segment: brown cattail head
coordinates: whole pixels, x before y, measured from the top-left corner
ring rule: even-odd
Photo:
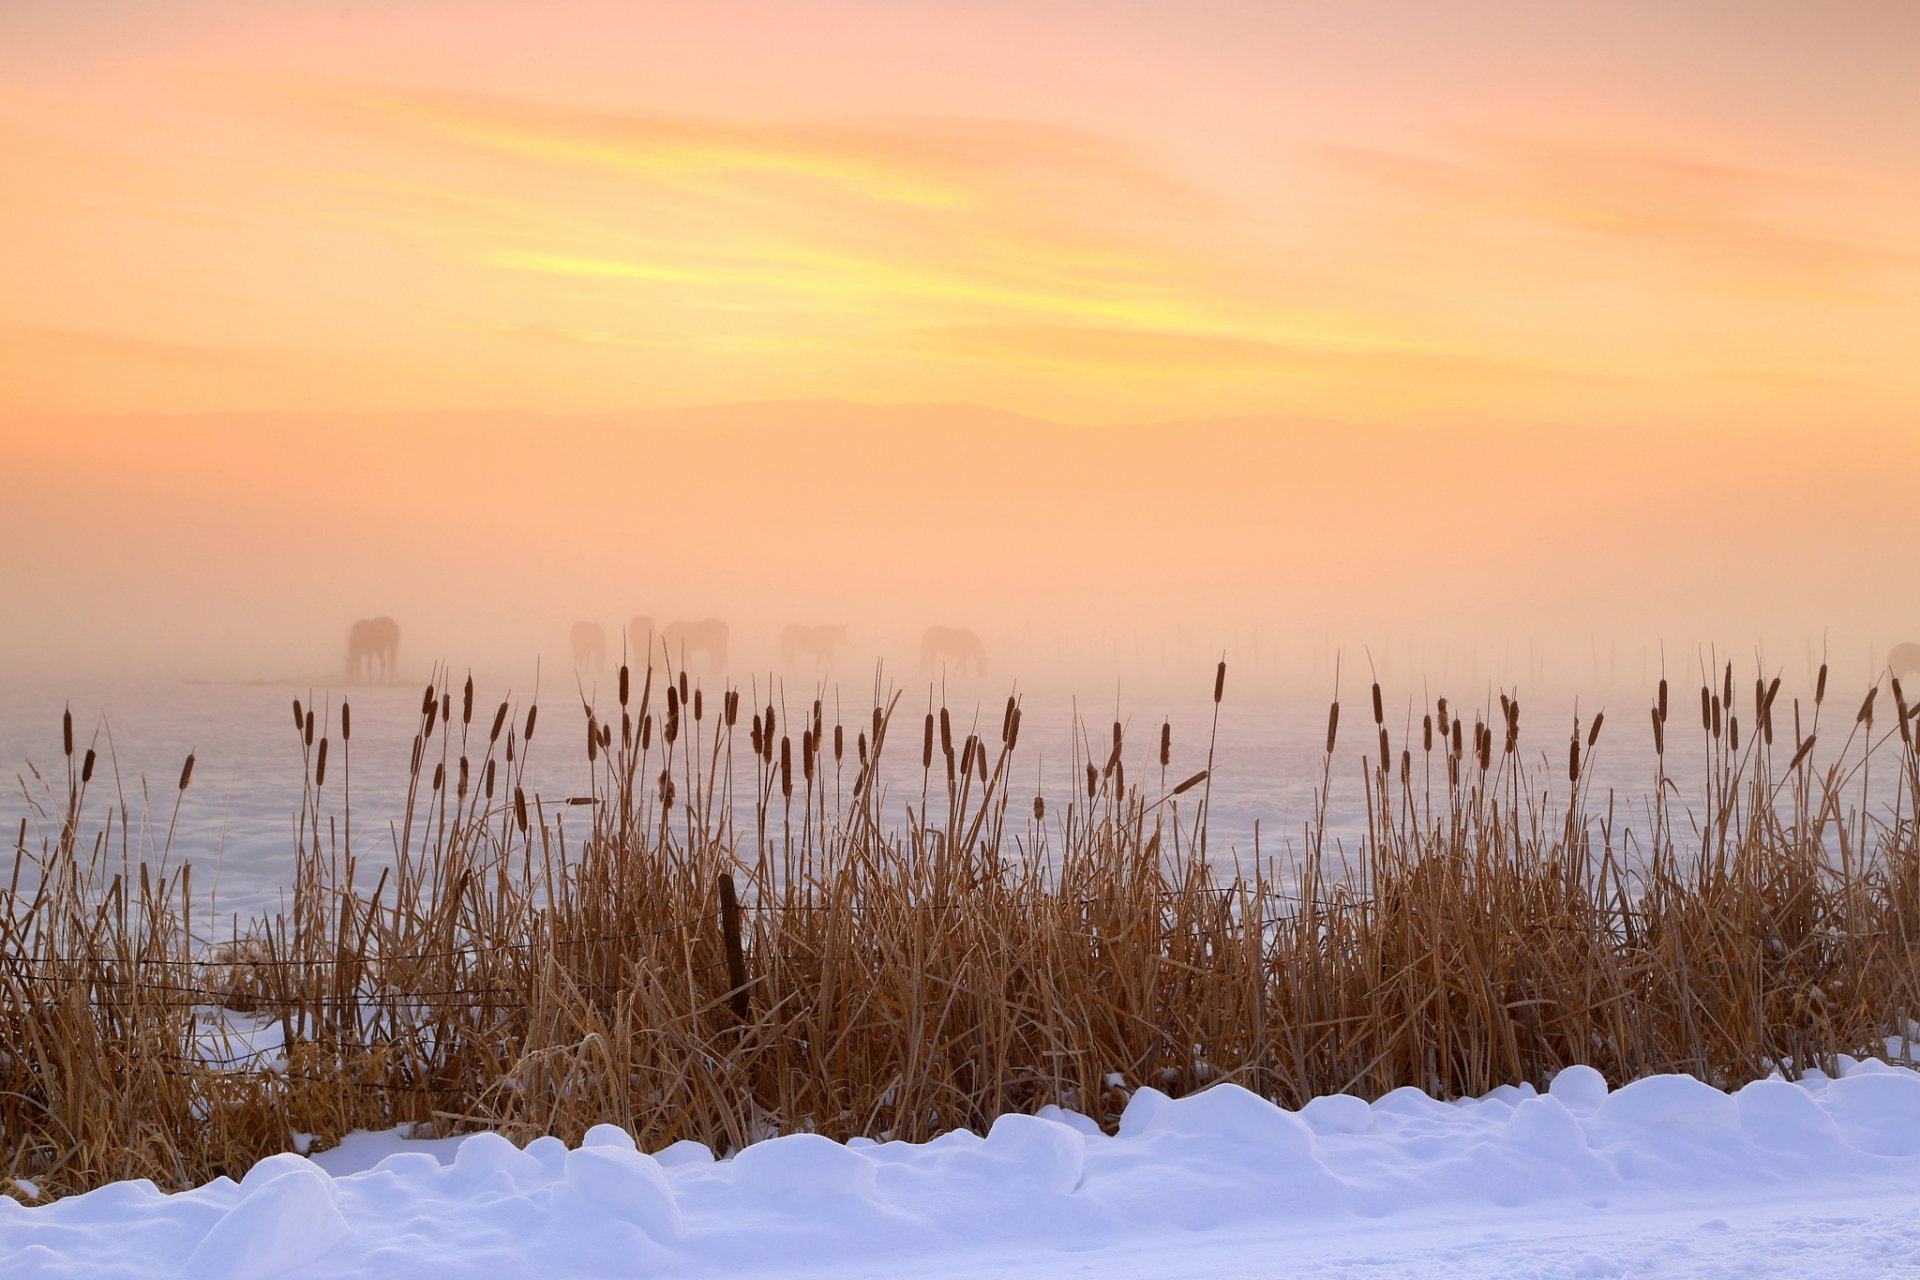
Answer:
[[[493,797],[495,788],[495,780],[496,762],[488,758],[483,775],[483,790],[485,798],[490,802]]]
[[[1718,694],[1710,696],[1710,732],[1716,739],[1723,735],[1723,704]]]
[[[780,778],[783,797],[790,798],[792,793],[792,746],[790,737],[783,736],[780,745]]]
[[[1810,754],[1814,747],[1816,740],[1816,736],[1809,736],[1800,745],[1789,763],[1789,771],[1797,770]]]
[[[724,705],[724,719],[726,727],[731,728],[736,725],[739,702],[739,696],[737,691],[730,691],[725,694]]]
[[[1378,731],[1380,762],[1380,769],[1383,774],[1390,771],[1390,749],[1387,731],[1382,726]]]
[[[763,729],[761,716],[757,713],[751,722],[750,735],[750,743],[755,757],[763,756]]]
[[[514,803],[515,818],[519,829],[523,834],[527,832],[529,825],[527,808],[524,792],[521,787],[515,786]]]
[[[433,685],[429,684],[425,688],[420,712],[423,716],[435,710],[438,704],[436,696],[436,691]]]
[[[650,750],[651,743],[653,719],[650,713],[645,713],[642,717],[640,728],[640,740],[642,752]]]
[[[1864,725],[1871,731],[1873,717],[1874,705],[1878,690],[1877,685],[1869,690],[1856,717],[1856,723]]]
[[[293,721],[297,733],[301,733],[304,729],[305,717],[301,700],[296,696],[292,701]],[[67,718],[69,744],[67,753],[71,755],[71,717],[69,711]]]
[[[471,723],[474,693],[474,687],[472,678],[470,674],[466,678],[463,691],[462,714],[462,724],[466,725]]]
[[[343,701],[341,707],[341,734],[343,741],[350,741],[351,733],[351,726],[350,703]]]
[[[432,790],[437,793],[442,789],[444,783],[445,769],[444,762],[437,762],[431,784]]]
[[[1218,664],[1216,672],[1216,677],[1213,689],[1213,702],[1217,705],[1222,701],[1226,671],[1226,664],[1223,658]]]
[[[600,737],[597,723],[594,717],[590,712],[587,723],[587,752],[590,765],[597,759],[600,744]]]
[[[1815,705],[1819,706],[1823,701],[1827,683],[1828,666],[1824,661],[1818,671],[1815,694]]]
[[[1016,699],[1009,695],[1003,715],[1002,732],[1002,745],[1008,744],[1011,738],[1013,717],[1016,707]]]
[[[671,683],[667,690],[666,700],[667,712],[669,719],[678,715],[680,706],[684,698]]]
[[[619,669],[618,680],[618,702],[624,707],[629,704],[630,688],[630,673],[629,666],[623,663]]]
[[[304,725],[304,743],[309,747],[313,745],[315,737],[315,720],[314,713],[310,710],[306,713]]]
[[[316,786],[324,785],[328,752],[328,738],[322,737],[319,742],[316,762],[315,779]]]
[[[1568,777],[1570,782],[1577,784],[1580,776],[1581,756],[1581,744],[1577,734],[1570,743]]]
[[[840,763],[843,757],[843,726],[836,723],[833,733],[833,752],[836,765]]]
[[[684,668],[679,674],[677,691],[682,702],[688,701],[689,685],[688,674]]]
[[[863,732],[856,734],[856,743],[857,757],[863,769],[869,765],[869,751],[867,735]],[[948,757],[949,773],[951,778],[951,757],[950,752]]]
[[[1456,758],[1463,754],[1462,731],[1462,722],[1456,717],[1451,724],[1451,755]]]
[[[1701,689],[1700,702],[1703,732],[1712,732],[1713,725],[1712,706],[1712,695],[1710,689],[1704,684]]]
[[[1333,753],[1336,741],[1339,717],[1340,703],[1336,700],[1331,703],[1327,728],[1325,747],[1325,753],[1329,756]]]
[[[1178,796],[1194,788],[1207,779],[1209,771],[1203,769],[1178,784],[1171,793],[1174,796]]]
[[[923,771],[931,768],[934,735],[935,721],[933,713],[929,711],[925,718],[923,738]]]
[[[1733,670],[1731,660],[1725,664],[1722,694],[1723,703],[1728,709],[1728,714],[1731,715],[1731,710],[1733,687]]]
[[[960,761],[960,772],[962,776],[971,776],[973,756],[976,749],[976,738],[970,734],[964,741]],[[1110,763],[1107,772],[1112,771]]]
[[[1086,766],[1086,788],[1089,801],[1097,796],[1099,777],[1099,771],[1090,761]]]
[[[1036,794],[1033,803],[1033,816],[1036,821],[1044,821],[1045,817],[1045,802],[1043,796]]]
[[[943,705],[939,713],[939,726],[941,747],[944,754],[951,755],[953,750],[950,719],[948,709]]]
[[[1729,728],[1730,746],[1733,751],[1739,751],[1739,728],[1737,715],[1733,715],[1728,718]]]
[[[443,724],[451,725],[451,700],[450,693],[442,692],[439,704],[440,719]]]
[[[1657,706],[1651,709],[1651,716],[1655,747],[1657,756],[1664,756],[1664,720]]]
[[[672,746],[678,739],[680,727],[680,719],[678,708],[670,698],[668,710],[663,726],[663,740],[668,746]]]
[[[763,710],[763,744],[765,757],[770,763],[772,759],[773,741],[776,734],[776,719],[774,707],[770,701]]]
[[[1007,743],[1007,748],[1009,752],[1016,749],[1023,717],[1023,710],[1016,705],[1010,723],[1010,731]]]
[[[529,742],[533,736],[537,718],[537,703],[529,708],[522,737],[523,742]]]
[[[1443,696],[1437,699],[1437,724],[1441,734],[1445,736],[1449,731],[1449,706],[1448,699]]]
[[[422,765],[423,755],[423,738],[417,734],[413,741],[411,753],[409,777],[417,777]]]
[[[819,741],[822,735],[823,717],[822,703],[819,699],[815,699],[812,706],[812,733],[815,740]]]
[[[87,748],[83,760],[81,772],[81,781],[84,785],[90,781],[94,770],[96,759],[96,751],[92,748]]]
[[[464,798],[468,790],[469,778],[469,759],[463,754],[459,759],[459,771],[457,792],[458,796]]]
[[[1382,726],[1384,721],[1383,712],[1383,701],[1381,688],[1377,681],[1372,684],[1372,702],[1373,714],[1376,726]]]
[[[1423,730],[1422,735],[1423,751],[1430,754],[1433,748],[1434,732],[1434,720],[1432,714],[1423,717]]]
[[[1911,745],[1911,732],[1908,722],[1909,712],[1900,681],[1897,677],[1893,677],[1890,683],[1896,706],[1899,730],[1903,744]]]
[[[195,762],[195,755],[190,751],[184,763],[177,790],[184,791],[189,786]]]
[[[499,706],[489,734],[489,743],[497,741],[506,721],[509,711],[509,701],[503,700]]]
[[[1604,720],[1604,711],[1596,714],[1590,727],[1587,739],[1587,746],[1590,750],[1597,742]]]
[[[1663,724],[1668,718],[1669,701],[1668,692],[1669,686],[1666,678],[1662,677],[1659,683],[1657,713],[1659,719]]]
[[[1170,764],[1171,743],[1170,720],[1163,720],[1162,732],[1160,736],[1159,762],[1163,769]]]

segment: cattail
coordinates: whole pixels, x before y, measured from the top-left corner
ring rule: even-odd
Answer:
[[[783,797],[790,799],[792,792],[791,761],[791,738],[783,735],[780,746],[780,778]]]
[[[593,717],[590,713],[587,724],[587,752],[590,765],[597,759],[600,743],[598,727]]]
[[[434,710],[437,706],[436,689],[430,684],[425,687],[421,708],[421,712],[423,716]]]
[[[469,759],[463,754],[459,759],[459,774],[457,790],[457,795],[463,800],[467,793],[469,784]]]
[[[693,692],[693,716],[696,722],[703,721],[703,698],[701,689],[696,686]]]
[[[618,701],[623,707],[629,704],[630,684],[630,673],[629,666],[623,663],[619,669],[618,680]]]
[[[324,785],[328,752],[328,740],[323,736],[319,742],[316,762],[315,781],[316,787]]]
[[[1033,816],[1036,821],[1044,821],[1045,817],[1045,804],[1043,796],[1036,794],[1033,803]]]
[[[1170,764],[1171,742],[1170,721],[1164,719],[1160,738],[1159,761],[1160,765],[1163,769]]]
[[[943,754],[951,755],[953,750],[950,719],[948,709],[943,705],[939,713],[939,726],[941,747]]]
[[[1510,719],[1511,701],[1509,697],[1506,693],[1502,692],[1500,696],[1501,708],[1501,713],[1503,721]]]
[[[1713,719],[1712,714],[1712,696],[1708,687],[1703,685],[1701,689],[1700,701],[1703,732],[1712,732]]]
[[[1904,744],[1911,745],[1911,733],[1908,723],[1909,712],[1900,681],[1897,677],[1892,677],[1890,684],[1896,704],[1899,731]]]
[[[663,809],[670,811],[674,806],[677,794],[677,786],[669,771],[663,771],[661,775],[660,792]]]
[[[663,740],[670,747],[676,742],[679,735],[680,725],[680,718],[677,707],[669,698],[669,708],[663,726]]]
[[[923,771],[931,768],[934,733],[934,716],[930,711],[925,718],[923,738]]]
[[[817,745],[810,731],[803,735],[803,741],[802,762],[805,781],[809,784],[813,782],[815,771],[815,763],[817,752]]]
[[[1802,742],[1789,763],[1789,771],[1797,770],[1810,754],[1815,745],[1816,736],[1810,736]]]
[[[1734,751],[1739,751],[1739,729],[1737,715],[1731,715],[1729,719],[1730,748]]]
[[[1663,729],[1664,721],[1657,706],[1651,709],[1651,717],[1653,728],[1654,740],[1657,756],[1664,757],[1664,736]]]
[[[1450,753],[1447,758],[1449,786],[1457,789],[1459,782],[1459,755],[1455,753]],[[1454,723],[1457,728],[1457,719]]]
[[[684,699],[674,686],[669,684],[666,697],[667,713],[670,719],[678,714],[679,708]]]
[[[1171,793],[1174,796],[1178,796],[1192,789],[1205,781],[1208,776],[1208,770],[1203,769],[1178,784]]]
[[[1826,688],[1828,672],[1828,666],[1824,661],[1820,666],[1817,677],[1814,703],[1818,707],[1823,701]]]
[[[1443,737],[1449,732],[1449,706],[1448,699],[1444,696],[1437,699],[1437,725]]]
[[[1007,744],[1010,740],[1012,729],[1012,722],[1016,706],[1015,698],[1010,696],[1007,701],[1006,707],[1003,714],[1002,735],[1002,744]]]
[[[762,755],[763,730],[761,716],[757,714],[753,717],[750,730],[750,743],[753,753],[757,757]]]
[[[423,758],[423,738],[417,734],[413,741],[411,752],[410,769],[410,777],[417,777],[421,767]]]
[[[343,742],[350,741],[351,733],[351,727],[350,704],[343,700],[341,708],[341,734]]]
[[[1451,724],[1451,755],[1456,758],[1460,757],[1463,753],[1462,746],[1462,722],[1456,717]]]
[[[823,719],[822,712],[822,702],[817,698],[813,703],[812,710],[812,731],[815,741],[821,740]]]
[[[623,708],[621,714],[621,738],[623,749],[631,745],[633,737],[633,725],[630,712]]]
[[[876,705],[871,711],[872,731],[873,740],[877,746],[883,731],[883,710]]]
[[[983,784],[987,782],[988,778],[986,763],[986,751],[983,745],[975,751],[975,765],[979,781]],[[1124,790],[1124,769],[1118,766],[1116,770],[1117,786],[1120,790]]]
[[[1432,714],[1423,716],[1423,752],[1430,754],[1433,747],[1434,721]]]
[[[1384,774],[1390,770],[1390,751],[1387,731],[1381,726],[1379,733],[1380,770]]]
[[[528,831],[529,822],[524,792],[521,787],[516,785],[514,795],[514,805],[516,822],[520,831],[524,834]]]
[[[1384,722],[1383,711],[1383,701],[1381,688],[1377,681],[1372,684],[1372,703],[1374,719],[1377,726],[1382,726]]]
[[[1213,689],[1213,702],[1217,705],[1222,701],[1226,671],[1226,664],[1223,658],[1218,664],[1216,672],[1216,677]]]
[[[450,693],[443,692],[439,703],[440,717],[443,724],[451,725],[451,702]]]
[[[640,731],[641,748],[643,752],[650,750],[652,733],[652,726],[653,722],[651,714],[647,713],[642,716]]]
[[[1754,717],[1756,722],[1763,716],[1766,698],[1765,681],[1757,676],[1754,688]]]
[[[856,734],[856,745],[857,759],[864,770],[869,763],[868,741],[865,732]],[[949,775],[951,779],[951,760],[949,756]]]
[[[489,734],[489,744],[496,742],[505,724],[509,711],[509,701],[503,700],[498,709]]]
[[[1874,705],[1878,690],[1877,685],[1869,690],[1856,717],[1856,723],[1865,725],[1870,733],[1872,725]]]
[[[1099,775],[1096,767],[1090,761],[1086,766],[1086,784],[1087,794],[1090,801],[1096,797],[1098,788]]]
[[[437,793],[441,790],[444,782],[445,770],[444,762],[437,762],[431,785],[433,791]]]
[[[1009,752],[1013,751],[1017,746],[1023,715],[1022,709],[1016,706],[1013,712],[1010,723],[1010,730],[1007,742],[1007,748]]]
[[[840,724],[836,723],[833,734],[833,752],[836,765],[841,762],[843,754],[843,728]]]
[[[766,706],[763,713],[763,737],[762,741],[766,759],[770,762],[772,758],[773,742],[776,732],[776,719],[774,707],[770,701]]]
[[[96,759],[96,751],[92,748],[88,748],[84,755],[81,772],[81,781],[84,785],[90,781],[94,770]]]
[[[426,704],[424,733],[425,737],[431,737],[438,715],[440,703],[430,698]],[[311,712],[309,712],[309,724],[311,724]]]
[[[969,735],[963,745],[960,764],[960,773],[964,776],[971,776],[973,756],[976,749],[976,740],[973,735]],[[1108,770],[1109,774],[1111,770],[1110,764]]]
[[[730,691],[725,695],[724,704],[724,720],[726,727],[733,728],[737,722],[739,696],[737,691]]]
[[[1725,666],[1725,670],[1722,694],[1723,703],[1728,709],[1728,714],[1731,714],[1733,670],[1731,660]]]
[[[681,702],[688,702],[689,681],[688,674],[684,668],[679,674],[678,683],[678,692]]]
[[[1604,711],[1596,714],[1588,732],[1587,743],[1588,749],[1592,749],[1597,742],[1604,719]]]
[[[1581,745],[1577,734],[1570,743],[1568,775],[1570,783],[1577,784],[1580,776],[1581,754]]]
[[[1325,753],[1330,756],[1334,750],[1337,734],[1339,715],[1339,703],[1336,699],[1330,705],[1330,709],[1326,736]]]
[[[483,775],[483,790],[485,798],[490,802],[493,797],[495,788],[495,768],[496,762],[488,758]]]
[[[178,784],[178,791],[184,791],[189,785],[195,762],[195,756],[191,751],[185,760]]]
[[[1484,773],[1489,770],[1491,761],[1492,734],[1490,729],[1480,725],[1480,740],[1478,752],[1478,761],[1480,770]]]
[[[1664,724],[1668,717],[1669,702],[1668,697],[1668,680],[1663,676],[1659,683],[1657,714],[1660,721]]]
[[[1710,697],[1710,731],[1713,737],[1718,738],[1723,734],[1723,705],[1719,695],[1715,694]]]
[[[538,708],[536,704],[529,708],[524,730],[522,737],[523,742],[530,742],[534,732]]]
[[[297,735],[304,731],[305,717],[301,701],[297,696],[292,701],[293,720]],[[71,754],[71,719],[70,711],[67,717],[68,729],[68,754]]]

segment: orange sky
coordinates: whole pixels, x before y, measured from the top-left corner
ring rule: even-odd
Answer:
[[[1912,427],[1920,400],[1920,124],[1911,77],[1920,8],[1904,0],[1624,2],[1304,0],[1186,3],[488,3],[481,0],[73,0],[0,9],[0,413],[477,409],[601,411],[796,397],[972,403],[1088,424],[1268,412],[1402,425]]]

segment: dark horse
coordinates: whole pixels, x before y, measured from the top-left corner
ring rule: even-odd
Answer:
[[[391,617],[356,620],[350,630],[347,648],[347,674],[351,681],[372,683],[377,678],[378,682],[387,683],[394,679],[399,639],[399,626]]]

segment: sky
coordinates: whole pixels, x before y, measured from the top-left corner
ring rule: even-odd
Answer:
[[[354,615],[412,610],[449,649],[470,617],[529,646],[581,613],[764,614],[764,622],[882,614],[903,635],[927,620],[1096,631],[1178,614],[1241,636],[1314,610],[1313,634],[1797,637],[1905,635],[1920,381],[1920,117],[1911,75],[1920,8],[1901,0],[1522,3],[1518,0],[1197,0],[1191,3],[603,3],[598,0],[68,0],[0,7],[0,453],[11,480],[0,585],[49,605],[0,648],[27,663],[152,651],[156,634],[205,654],[196,624],[267,670],[287,619],[332,639]],[[481,566],[512,565],[520,606],[490,591]]]

